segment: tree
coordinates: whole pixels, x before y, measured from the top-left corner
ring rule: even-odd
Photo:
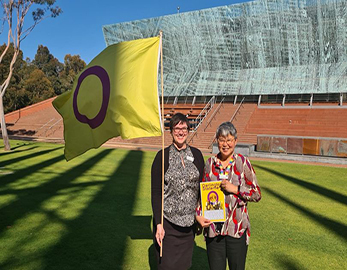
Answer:
[[[7,23],[8,28],[7,39],[7,45],[6,47],[0,56],[0,64],[2,63],[5,56],[8,52],[12,41],[14,50],[13,56],[9,65],[9,70],[7,76],[0,86],[0,119],[2,135],[4,142],[4,150],[10,150],[10,145],[6,127],[3,102],[3,98],[13,75],[16,61],[20,52],[20,47],[21,43],[41,21],[48,17],[57,17],[62,11],[58,6],[54,6],[56,0],[0,0],[3,11],[3,21]],[[26,28],[24,28],[24,20],[31,9],[34,9],[32,13],[33,20],[33,24]]]
[[[20,51],[16,62],[14,66],[13,74],[8,87],[5,94],[3,98],[4,104],[4,113],[15,110],[21,107],[23,101],[23,97],[24,92],[22,89],[23,80],[24,76],[27,71],[27,63],[23,59],[23,55],[22,51]],[[11,43],[7,53],[4,57],[3,60],[0,64],[0,86],[8,76],[10,63],[13,57],[14,51],[13,43],[12,45]],[[7,46],[4,43],[0,48],[0,56]]]
[[[32,63],[38,68],[42,71],[43,71],[47,78],[51,81],[55,94],[58,95],[62,93],[63,92],[61,84],[59,77],[59,75],[64,68],[63,64],[59,62],[59,60],[52,55],[47,47],[42,45],[39,45],[34,59]]]
[[[63,91],[61,92],[64,92],[68,90],[71,90],[74,81],[79,72],[83,70],[85,68],[86,64],[80,57],[79,55],[75,55],[71,56],[70,54],[66,54],[64,58],[64,68],[60,75],[61,86]]]
[[[29,96],[29,101],[30,99],[31,103],[36,103],[54,96],[54,92],[51,81],[50,81],[44,73],[44,72],[39,69],[35,69],[30,75],[30,77],[26,80],[24,85],[26,91]]]

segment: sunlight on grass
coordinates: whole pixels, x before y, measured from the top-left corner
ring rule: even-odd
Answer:
[[[123,269],[148,269],[149,253],[149,249],[151,246],[153,242],[150,240],[132,240],[129,236],[126,241],[126,249],[124,261],[123,265]]]
[[[42,209],[52,212],[60,218],[66,220],[74,219],[79,217],[83,211],[89,204],[94,198],[97,193],[102,189],[102,185],[93,185],[95,186],[83,187],[77,187],[66,189],[59,191],[60,195],[55,196],[48,200],[42,203]]]
[[[0,250],[6,250],[6,252],[2,252],[0,256],[0,261],[5,262],[10,265],[12,265],[10,269],[19,269],[23,266],[23,269],[30,269],[29,265],[37,267],[44,265],[44,260],[40,254],[53,247],[63,236],[67,232],[67,228],[61,220],[52,217],[52,215],[46,213],[40,212],[38,213],[32,213],[28,214],[7,228],[5,232],[1,234]]]
[[[143,162],[140,171],[140,175],[141,179],[144,179],[144,181],[140,181],[138,186],[136,188],[136,196],[137,200],[135,202],[135,207],[133,207],[133,210],[132,215],[150,215],[152,214],[151,203],[151,188],[150,190],[151,185],[150,181],[151,175],[151,164],[154,158],[156,153],[154,152],[145,152],[143,158]]]
[[[150,269],[154,264],[152,235],[150,175],[151,164],[156,153],[103,148],[92,150],[69,162],[64,161],[62,146],[54,144],[12,141],[13,151],[7,153],[0,149],[0,269],[4,270],[113,269]],[[247,258],[246,269],[347,269],[345,257],[347,250],[347,184],[347,169],[287,163],[279,163],[263,161],[253,161],[262,192],[262,200],[258,203],[249,203],[251,226],[251,238]],[[208,267],[204,238],[200,235],[196,237],[192,270],[200,270]],[[12,172],[6,175],[1,172]]]
[[[6,188],[14,190],[23,190],[35,188],[50,182],[55,173],[48,173],[50,174],[38,172],[40,173],[35,173],[30,176],[26,178],[18,179],[18,180],[7,185]]]
[[[345,269],[347,265],[343,258],[346,251],[346,236],[347,222],[345,213],[347,209],[347,185],[336,186],[336,179],[346,182],[347,169],[296,164],[276,163],[257,161],[253,162],[262,190],[262,200],[257,204],[249,204],[250,215],[252,227],[252,234],[250,248],[253,255],[248,257],[247,265],[254,264],[259,260],[258,264],[262,265],[264,269],[274,267],[278,269],[321,269],[322,266],[330,265],[334,260],[335,269]]]
[[[0,210],[3,207],[12,203],[17,199],[17,196],[12,194],[7,194],[3,195],[0,195]]]

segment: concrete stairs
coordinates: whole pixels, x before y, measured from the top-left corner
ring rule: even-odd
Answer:
[[[219,104],[216,104],[204,121],[190,140],[188,140],[190,144],[195,146],[201,149],[211,149],[216,130],[221,123],[229,121],[232,117],[240,104],[235,105],[231,103],[224,103],[218,108]],[[248,133],[245,132],[245,129],[248,122],[257,106],[256,104],[242,104],[233,121],[233,125],[234,124],[238,132],[238,142],[246,144],[256,144],[257,138],[256,134]]]
[[[211,150],[212,145],[216,130],[221,123],[229,121],[232,117],[240,104],[235,105],[231,103],[223,103],[218,110],[218,104],[215,105],[215,107],[205,119],[203,124],[199,127],[196,133],[191,139],[190,144],[202,149],[207,149]],[[257,106],[256,104],[242,104],[233,121],[238,133],[238,142],[246,144],[257,144],[257,135],[250,133],[246,133],[245,129],[249,120]]]
[[[223,122],[230,120],[237,107],[232,104],[226,103],[216,104],[215,105],[202,123],[199,127],[194,134],[192,134],[188,140],[189,144],[194,146],[205,151],[211,151],[213,141],[217,127]]]
[[[238,134],[238,143],[251,144],[257,145],[257,134],[255,133],[250,133],[246,132],[246,127],[252,116],[254,112],[257,108],[257,104],[253,104],[243,103],[240,108],[232,122],[237,130]]]
[[[63,124],[61,116],[57,112],[52,106],[52,102],[55,98],[52,98],[36,104],[35,104],[8,114],[6,114],[5,118],[9,135],[23,136],[46,137],[52,137],[63,138]]]

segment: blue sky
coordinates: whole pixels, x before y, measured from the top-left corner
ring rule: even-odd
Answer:
[[[24,58],[28,57],[33,60],[39,44],[47,46],[51,53],[63,63],[65,54],[79,55],[87,64],[100,52],[106,47],[102,31],[102,26],[104,25],[160,16],[177,13],[177,7],[180,6],[180,12],[184,12],[244,2],[245,0],[164,0],[130,0],[126,1],[108,0],[57,0],[56,4],[62,8],[63,12],[58,18],[48,18],[41,22],[26,39],[22,42],[21,47],[24,54]],[[0,37],[1,44],[5,42],[7,33],[3,32]]]

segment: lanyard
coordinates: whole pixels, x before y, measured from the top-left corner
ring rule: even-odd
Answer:
[[[224,170],[222,163],[218,160],[217,164],[216,164],[220,171],[219,174],[219,179],[223,180],[224,179],[228,179],[228,176],[231,170],[232,164],[233,166],[234,160],[232,156],[231,159],[230,159],[228,164]]]

